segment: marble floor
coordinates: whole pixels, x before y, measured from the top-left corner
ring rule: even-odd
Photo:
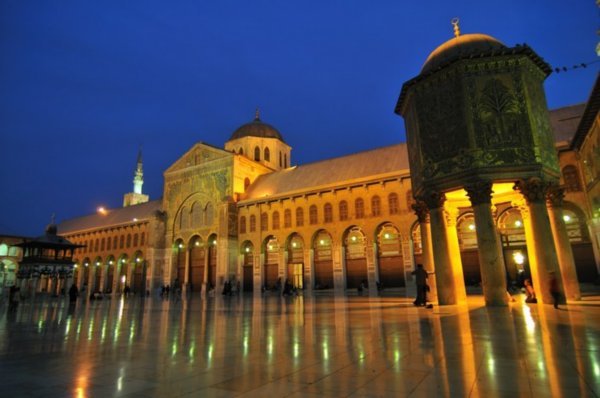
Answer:
[[[62,299],[39,299],[33,303],[24,301],[14,313],[0,304],[0,396],[7,397],[410,397],[591,397],[600,395],[600,294],[590,294],[582,301],[556,310],[550,305],[523,304],[521,296],[507,308],[486,308],[480,295],[469,296],[468,304],[429,309],[412,307],[410,299],[395,297],[306,297],[282,298],[274,296],[262,298],[242,297],[163,301],[159,298],[130,298],[78,303],[72,307]]]

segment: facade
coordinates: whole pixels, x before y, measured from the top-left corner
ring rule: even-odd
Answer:
[[[527,46],[509,48],[487,35],[466,35],[450,40],[431,54],[420,75],[405,84],[396,109],[406,119],[408,142],[314,163],[291,167],[291,148],[276,128],[261,121],[257,111],[255,119],[235,130],[222,149],[199,141],[164,172],[164,198],[150,202],[142,192],[143,174],[140,154],[134,178],[134,192],[124,198],[125,207],[62,222],[58,231],[74,243],[86,246],[75,252],[77,284],[94,291],[119,292],[127,284],[140,293],[167,284],[180,284],[186,293],[207,294],[230,280],[245,292],[278,289],[285,280],[306,291],[356,292],[362,284],[373,294],[380,289],[413,288],[411,273],[418,261],[435,273],[432,292],[442,304],[452,304],[465,298],[465,283],[482,283],[488,304],[505,304],[507,279],[516,280],[521,272],[531,270],[535,285],[540,286],[542,301],[547,302],[547,276],[556,271],[569,299],[579,298],[578,282],[595,282],[600,264],[600,221],[598,177],[598,88],[587,105],[564,108],[547,113],[542,83],[550,68]],[[503,109],[493,109],[493,105],[497,99],[505,101]]]

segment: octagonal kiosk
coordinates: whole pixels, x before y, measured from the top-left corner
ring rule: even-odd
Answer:
[[[563,292],[563,283],[572,299],[579,294],[572,257],[559,266],[556,248],[570,248],[567,238],[552,228],[546,201],[552,199],[552,210],[559,215],[562,195],[558,184],[560,172],[542,83],[551,72],[551,67],[527,45],[508,47],[489,35],[477,34],[460,35],[455,24],[455,37],[444,43],[431,53],[418,76],[404,83],[395,110],[405,121],[414,198],[429,212],[433,260],[439,305],[463,303],[466,297],[456,225],[457,210],[472,207],[483,293],[487,305],[506,305],[508,300],[504,259],[495,217],[495,206],[500,203],[518,207],[522,215],[532,280],[539,300],[545,303],[551,303],[550,284],[554,283]]]

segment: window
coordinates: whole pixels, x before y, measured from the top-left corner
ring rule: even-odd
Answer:
[[[284,167],[286,168],[288,167],[287,154],[284,154]]]
[[[364,217],[364,200],[361,198],[357,198],[355,201],[355,214],[357,219],[365,218]]]
[[[562,172],[564,181],[565,190],[568,192],[574,192],[581,191],[581,183],[580,185],[577,169],[575,166],[570,165],[563,168]]]
[[[240,233],[246,233],[246,218],[247,217],[244,216],[240,217]]]
[[[279,155],[279,167],[282,167],[282,153],[280,150]]]
[[[284,212],[284,228],[291,228],[291,211],[290,209],[286,209]]]
[[[395,193],[390,193],[388,197],[388,201],[389,213],[391,215],[398,214],[399,209],[398,208],[398,195]]]
[[[333,221],[332,209],[332,205],[330,203],[326,203],[324,206],[324,221],[325,223],[329,223]]]
[[[254,160],[256,161],[260,161],[260,150],[258,146],[256,148],[255,146],[254,156]]]
[[[127,235],[126,248],[130,248],[131,246],[132,238],[131,234],[129,234]]]
[[[380,216],[381,214],[381,201],[379,196],[373,196],[371,200],[371,205],[372,215],[375,216]]]
[[[138,246],[138,241],[139,237],[137,233],[135,233],[133,237],[133,246],[136,247]]]
[[[314,225],[318,223],[318,217],[317,206],[315,205],[311,205],[309,209],[309,223],[312,225]]]
[[[279,212],[277,211],[275,211],[272,216],[272,222],[273,230],[278,230],[280,227],[280,219]]]
[[[270,151],[268,147],[267,146],[264,150],[264,160],[266,161],[270,161]]]
[[[298,227],[302,227],[304,223],[303,220],[303,209],[301,208],[297,208],[296,211],[296,226]]]
[[[120,237],[119,248],[122,249],[124,248],[124,235],[121,235]]]
[[[268,229],[268,216],[266,212],[263,212],[261,215],[261,231],[267,231]]]
[[[250,232],[255,232],[256,230],[256,217],[253,215],[251,215],[250,218]]]
[[[341,201],[339,204],[339,213],[340,221],[343,221],[348,219],[348,206],[346,201]]]

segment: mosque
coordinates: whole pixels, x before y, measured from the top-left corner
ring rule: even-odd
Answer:
[[[548,112],[542,83],[551,72],[551,67],[527,45],[508,46],[484,34],[460,34],[457,29],[455,36],[432,51],[419,74],[403,84],[395,110],[405,121],[408,142],[292,167],[292,150],[279,130],[261,120],[258,110],[253,120],[234,131],[221,149],[199,141],[165,171],[163,198],[151,201],[143,192],[143,161],[139,153],[132,192],[125,195],[123,207],[64,221],[58,225],[58,233],[76,245],[74,281],[80,288],[107,293],[121,292],[126,285],[141,295],[165,285],[180,286],[185,295],[220,292],[226,280],[253,294],[275,289],[287,280],[306,294],[329,292],[353,295],[362,284],[370,295],[401,288],[413,295],[414,283],[411,273],[419,262],[430,272],[431,297],[442,305],[464,302],[468,285],[481,285],[486,305],[507,305],[506,286],[524,273],[530,274],[541,302],[550,303],[550,279],[555,278],[568,301],[580,299],[579,282],[596,282],[600,265],[600,84],[596,84],[587,103]]]

